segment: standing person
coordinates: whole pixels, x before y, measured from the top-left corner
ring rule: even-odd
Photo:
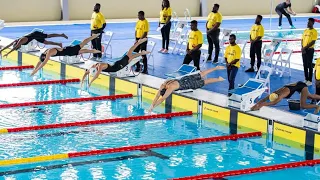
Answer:
[[[302,47],[301,49],[303,61],[304,70],[305,78],[305,82],[308,86],[312,85],[313,69],[312,65],[314,54],[314,45],[316,41],[318,38],[318,34],[317,30],[313,28],[314,22],[315,21],[314,18],[309,18],[308,21],[307,27],[308,27],[304,32],[302,36],[302,39],[301,43]]]
[[[164,26],[161,28],[162,40],[162,49],[159,50],[160,53],[168,53],[169,45],[170,34],[171,24],[172,9],[171,9],[169,0],[163,0],[162,3],[162,9],[160,12],[160,18],[159,27],[162,26]]]
[[[143,39],[147,37],[149,30],[149,22],[145,19],[145,15],[144,11],[139,11],[138,14],[138,22],[136,23],[135,32],[136,43],[140,40],[138,39]],[[142,73],[148,73],[148,66],[147,59],[146,55],[142,55],[143,65],[143,69]],[[145,42],[139,45],[134,51],[134,52],[145,51],[147,50],[147,41],[145,41]],[[138,73],[141,69],[141,66],[139,61],[136,65],[136,70]]]
[[[186,55],[184,59],[183,64],[188,64],[193,60],[194,62],[194,66],[198,69],[196,70],[200,70],[200,68],[199,64],[200,64],[201,51],[200,49],[203,43],[203,36],[202,32],[198,30],[197,25],[197,21],[193,20],[192,22],[191,20],[191,30],[192,30],[189,34],[189,38],[187,46]]]
[[[316,93],[318,95],[320,95],[320,59],[319,57],[316,61],[315,66],[315,77]]]
[[[229,84],[229,90],[235,89],[234,88],[235,80],[238,69],[240,67],[241,49],[236,43],[236,36],[233,34],[231,34],[229,38],[229,43],[230,45],[226,47],[225,53],[224,55],[227,69],[227,73]],[[230,96],[231,94],[229,93],[228,95]]]
[[[257,72],[260,68],[261,64],[261,55],[262,43],[262,39],[264,35],[264,28],[261,24],[262,18],[264,18],[260,15],[257,15],[255,22],[256,23],[252,26],[250,34],[250,43],[251,41],[250,49],[251,67],[244,72],[254,72],[255,58],[256,55],[257,57]]]
[[[212,11],[212,12],[209,13],[208,18],[206,25],[207,34],[207,38],[209,46],[208,51],[209,56],[208,59],[209,61],[212,60],[212,59],[213,43],[215,47],[215,54],[214,61],[212,62],[217,63],[218,61],[218,60],[220,49],[219,40],[220,30],[220,26],[222,22],[222,16],[220,12],[218,12],[220,6],[218,5],[220,4],[214,4]]]
[[[293,25],[292,21],[290,14],[293,14],[291,15],[296,15],[296,14],[291,8],[291,2],[290,0],[286,0],[286,1],[281,3],[276,6],[275,10],[276,12],[279,16],[279,27],[277,28],[282,29],[282,15],[285,15],[287,18],[291,27],[291,29],[295,29],[295,27]],[[287,13],[291,13],[289,14]]]
[[[98,3],[96,3],[94,7],[93,13],[91,17],[91,35],[100,33],[100,35],[98,38],[94,39],[91,42],[94,50],[95,49],[101,51],[100,53],[93,54],[92,60],[100,60],[100,59],[102,56],[101,52],[102,52],[101,40],[102,38],[103,30],[105,29],[106,25],[105,17],[104,16],[100,11],[101,5]]]

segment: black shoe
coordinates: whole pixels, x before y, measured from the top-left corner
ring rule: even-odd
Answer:
[[[211,63],[218,63],[218,60],[215,60]]]
[[[143,70],[142,73],[144,74],[148,74],[148,71],[147,70]]]
[[[250,68],[245,71],[246,72],[254,72],[254,69],[252,68]]]

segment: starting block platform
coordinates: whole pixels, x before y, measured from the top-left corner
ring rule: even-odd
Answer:
[[[61,58],[63,59],[60,59],[61,61],[66,63],[69,64],[80,64],[85,63],[84,60],[85,59],[81,56],[83,55],[79,55],[75,56],[65,56]],[[70,44],[69,46],[75,46],[81,44],[82,41],[80,40],[73,40]],[[89,45],[86,45],[85,48],[89,48]],[[82,58],[83,60],[81,60]]]
[[[257,79],[249,79],[244,85],[238,88],[234,89],[230,91],[231,95],[228,99],[228,107],[232,108],[239,109],[242,111],[250,111],[251,108],[254,104],[255,100],[259,97],[265,92],[267,88],[265,87],[264,86],[264,82]]]
[[[316,131],[320,131],[320,113],[318,114],[316,114],[309,112],[308,113],[304,118],[303,124],[303,128],[304,128]],[[319,105],[320,101],[316,104]]]
[[[194,66],[183,64],[178,70],[172,73],[165,74],[168,78],[177,79],[179,79],[183,77],[183,76],[190,75],[192,73],[198,73],[197,68]]]

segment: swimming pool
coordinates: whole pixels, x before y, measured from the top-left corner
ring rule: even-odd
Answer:
[[[164,179],[202,174],[291,162],[300,161],[305,159],[303,150],[293,148],[273,142],[273,144],[267,136],[252,138],[248,138],[235,141],[224,141],[212,143],[190,145],[150,149],[145,151],[134,151],[49,161],[45,162],[20,164],[7,166],[0,166],[0,175],[5,179],[134,179]],[[208,117],[193,116],[175,117],[171,119],[160,119],[107,124],[81,127],[74,127],[5,134],[0,135],[0,160],[21,158],[110,148],[191,139],[216,136],[229,135],[231,130],[223,121]],[[100,119],[146,115],[146,110],[150,105],[150,100],[135,97],[111,101],[98,101],[49,105],[33,107],[24,107],[0,109],[1,116],[0,128],[20,127]],[[4,88],[0,89],[2,104],[64,99],[69,98],[91,97],[103,95],[108,95],[108,91],[93,87],[89,92],[81,91],[78,83],[64,85],[46,85]],[[54,74],[44,73],[39,77],[29,78],[30,69],[21,71],[0,71],[0,83],[6,83],[35,81],[51,79],[59,79]],[[258,177],[269,178],[279,177],[288,172],[297,176],[301,173],[308,174],[308,178],[316,179],[318,176],[316,167],[281,171],[274,173],[266,173],[241,177],[233,177],[229,179],[245,179]],[[155,109],[155,113],[165,113],[165,108],[161,106]],[[239,129],[237,133],[252,132],[254,130]],[[1,66],[11,66],[11,62],[2,61]],[[123,92],[115,92],[115,94],[123,94]]]

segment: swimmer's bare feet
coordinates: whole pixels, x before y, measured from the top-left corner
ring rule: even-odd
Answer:
[[[317,107],[314,112],[314,114],[318,114],[320,110],[320,106],[317,106]]]
[[[94,49],[93,48],[93,53],[101,53],[101,51]]]
[[[63,33],[64,34],[60,35],[66,39],[68,39],[68,36]]]

